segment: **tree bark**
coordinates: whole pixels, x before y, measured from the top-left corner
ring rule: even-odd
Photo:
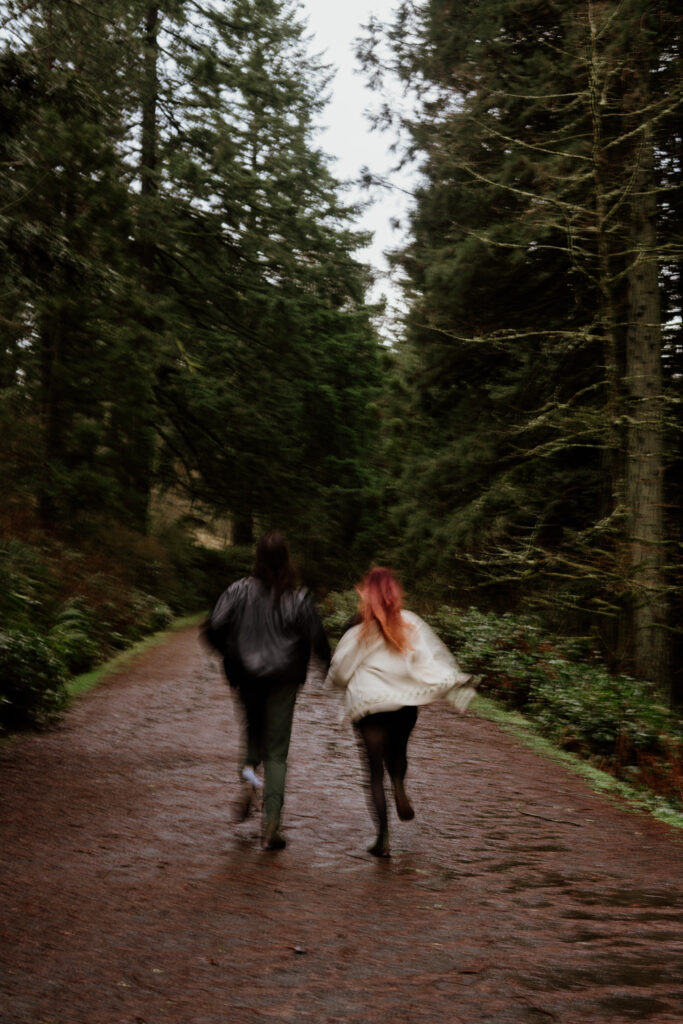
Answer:
[[[235,546],[248,546],[252,544],[254,539],[253,522],[252,516],[248,513],[241,513],[233,516],[232,525],[232,541]]]
[[[158,192],[157,173],[157,111],[159,84],[158,79],[158,55],[159,9],[157,5],[153,4],[146,9],[143,37],[143,92],[141,104],[141,140],[140,183],[142,200],[141,249],[141,260],[148,286],[153,272],[154,260],[154,236],[150,206]]]
[[[663,456],[663,401],[661,309],[656,248],[656,203],[653,168],[653,142],[649,128],[643,127],[631,211],[632,238],[634,255],[628,279],[627,380],[629,405],[626,472],[626,493],[632,597],[631,615],[633,673],[657,685],[666,696],[670,698],[669,643],[667,627],[667,594],[664,568],[665,560]],[[638,90],[638,107],[645,107],[642,90]]]
[[[160,13],[158,4],[151,3],[146,7],[143,30],[143,56],[141,112],[140,197],[141,201],[138,237],[141,280],[148,295],[153,296],[156,288],[155,279],[156,273],[155,208],[158,191],[158,130],[157,113],[159,93],[159,78],[158,74]],[[154,458],[154,440],[152,427],[142,415],[132,426],[132,439],[128,456],[131,497],[129,507],[134,526],[143,532],[147,532]],[[145,318],[148,334],[153,332],[157,324],[151,308]],[[146,361],[151,365],[151,357]]]
[[[63,388],[62,383],[63,325],[61,316],[41,317],[40,330],[40,397],[40,423],[42,443],[41,476],[38,492],[38,514],[40,523],[45,530],[53,529],[59,517],[53,482],[53,475],[57,463],[63,456]]]

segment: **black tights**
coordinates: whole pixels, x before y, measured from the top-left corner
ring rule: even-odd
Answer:
[[[395,711],[381,712],[365,716],[355,724],[362,740],[369,775],[370,793],[375,816],[380,836],[388,831],[387,807],[384,789],[384,770],[385,766],[391,780],[404,780],[407,769],[407,745],[409,737],[417,719],[418,708],[413,706],[405,706]]]

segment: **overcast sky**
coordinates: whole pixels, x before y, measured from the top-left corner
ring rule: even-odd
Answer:
[[[365,110],[377,107],[380,99],[368,89],[354,56],[354,40],[362,34],[362,27],[374,13],[384,23],[391,19],[399,0],[301,0],[301,10],[313,39],[310,48],[312,53],[322,55],[325,61],[338,69],[331,86],[332,99],[322,118],[326,127],[320,138],[321,147],[336,159],[333,169],[338,178],[356,180],[365,165],[375,174],[387,178],[396,157],[388,151],[393,140],[384,133],[371,132]],[[384,250],[398,245],[402,236],[390,226],[391,218],[404,219],[407,200],[399,188],[393,191],[373,189],[372,194],[376,201],[364,215],[360,226],[375,233],[373,245],[358,255],[382,273],[387,273],[388,267],[382,255]],[[398,301],[400,293],[385,278],[379,285],[372,297],[385,294],[393,306]],[[395,182],[405,187],[409,183],[406,176],[392,175]],[[353,192],[354,198],[361,193]]]

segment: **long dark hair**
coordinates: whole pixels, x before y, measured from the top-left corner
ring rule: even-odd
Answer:
[[[295,588],[295,571],[290,558],[289,548],[285,536],[277,531],[268,531],[260,537],[256,547],[253,575],[273,590],[277,601],[284,592]]]

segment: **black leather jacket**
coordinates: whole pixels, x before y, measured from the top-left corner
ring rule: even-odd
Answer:
[[[208,643],[222,654],[227,677],[231,686],[244,687],[259,681],[271,684],[284,683],[304,684],[309,658],[312,652],[328,667],[330,660],[330,648],[311,595],[306,589],[287,591],[277,601],[273,592],[259,579],[249,577],[233,583],[219,598],[204,629],[204,636]]]

